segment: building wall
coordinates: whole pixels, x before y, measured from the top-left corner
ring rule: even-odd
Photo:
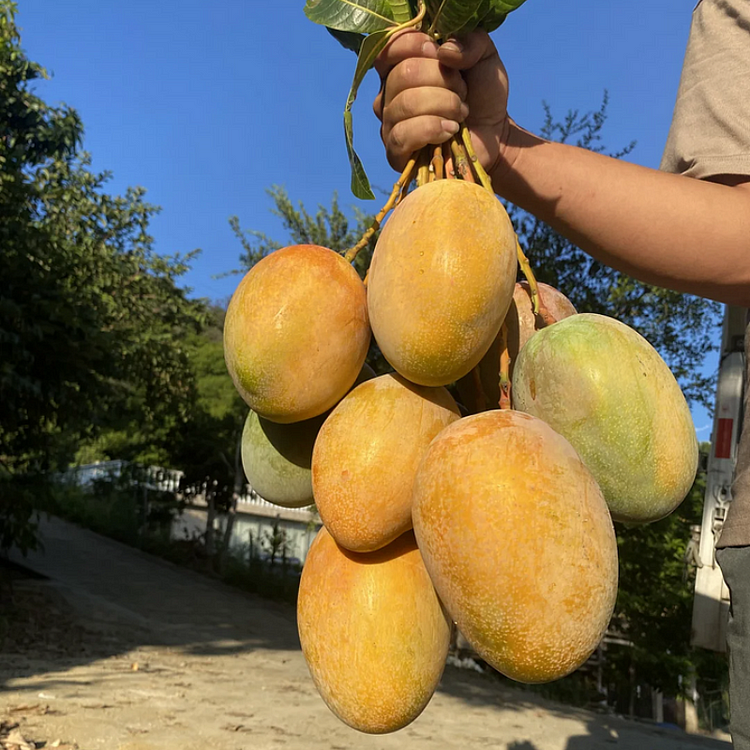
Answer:
[[[257,556],[264,556],[268,554],[270,546],[270,537],[273,533],[274,524],[278,523],[279,530],[286,535],[286,557],[303,564],[313,539],[322,524],[314,509],[286,509],[272,504],[256,496],[243,498],[238,504],[230,545],[231,549],[250,551]],[[192,506],[174,521],[172,532],[173,538],[184,538],[205,533],[207,510],[200,506]],[[226,522],[226,516],[218,516],[216,520],[216,528],[219,533],[223,533]]]

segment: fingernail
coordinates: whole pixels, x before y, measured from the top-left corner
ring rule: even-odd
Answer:
[[[464,120],[468,117],[469,111],[468,105],[464,103],[462,103],[460,107],[460,115],[462,120]]]
[[[430,58],[437,58],[437,53],[438,47],[436,43],[431,40],[426,40],[422,46],[421,51],[424,56]]]
[[[442,49],[452,52],[460,53],[463,52],[463,46],[458,40],[452,39],[442,44]]]
[[[458,132],[460,128],[459,123],[449,120],[441,120],[441,126],[444,132],[449,135],[454,135]]]

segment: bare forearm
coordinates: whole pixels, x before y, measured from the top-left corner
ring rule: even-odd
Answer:
[[[579,148],[545,141],[511,124],[505,159],[493,172],[493,184],[500,195],[537,216],[598,260],[644,281],[750,308],[750,196],[749,183],[735,187],[674,175],[634,165]]]

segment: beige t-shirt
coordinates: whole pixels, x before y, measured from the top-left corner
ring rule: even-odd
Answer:
[[[701,0],[693,11],[693,19],[672,123],[661,164],[663,170],[703,179],[724,174],[750,175],[750,0]]]
[[[707,180],[720,175],[750,175],[750,0],[701,0],[695,8],[673,119],[661,165],[662,170]],[[750,391],[749,372],[746,376],[745,417],[732,493],[733,498],[718,547],[750,545]],[[750,353],[750,327],[746,336],[746,355]]]

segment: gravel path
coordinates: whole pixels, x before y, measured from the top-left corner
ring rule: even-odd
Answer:
[[[377,737],[361,735],[342,724],[328,711],[314,689],[299,648],[293,608],[250,596],[54,518],[43,524],[45,551],[18,561],[49,579],[21,582],[18,592],[29,601],[46,602],[44,615],[25,644],[22,639],[0,656],[0,720],[40,746],[92,750],[203,750],[214,747],[230,750],[457,750],[484,748],[499,750],[731,750],[729,742],[606,717],[550,703],[522,691],[505,688],[490,676],[448,667],[436,696],[416,722],[396,734]]]

